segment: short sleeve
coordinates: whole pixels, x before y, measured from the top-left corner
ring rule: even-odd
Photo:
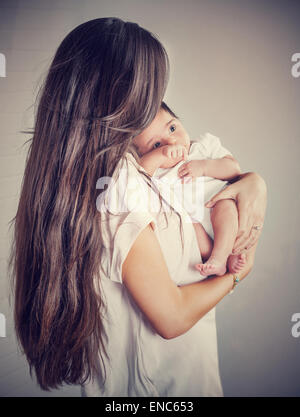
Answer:
[[[101,264],[102,270],[109,279],[116,282],[122,283],[122,266],[133,244],[141,231],[151,224],[154,229],[155,225],[155,217],[148,209],[146,202],[149,188],[130,160],[127,160],[127,165],[123,164],[114,177],[115,181],[108,187],[105,197],[97,208],[100,213],[100,228],[102,237],[103,249],[101,255]]]
[[[204,135],[200,136],[200,138],[194,142],[200,147],[203,154],[205,158],[210,159],[215,159],[222,158],[227,155],[232,155],[230,151],[223,147],[219,138],[209,133],[205,133]]]

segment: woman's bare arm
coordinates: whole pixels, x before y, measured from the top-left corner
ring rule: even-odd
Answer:
[[[233,285],[233,274],[228,273],[220,277],[212,277],[199,282],[179,287],[172,281],[159,243],[152,229],[149,225],[139,235],[130,250],[123,264],[122,275],[124,284],[139,307],[144,313],[157,331],[162,337],[168,339],[176,337],[186,332],[221,300],[225,295],[229,293]],[[247,263],[239,278],[243,279],[252,269],[255,248],[252,248],[252,256],[247,256]]]

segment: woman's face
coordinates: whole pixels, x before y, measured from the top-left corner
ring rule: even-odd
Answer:
[[[133,139],[133,142],[136,146],[141,156],[161,146],[168,145],[183,145],[189,153],[190,143],[190,139],[188,134],[179,120],[170,115],[167,111],[160,109],[152,123],[140,134]]]

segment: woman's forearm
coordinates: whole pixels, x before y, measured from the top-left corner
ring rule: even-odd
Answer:
[[[233,274],[225,274],[224,276],[207,278],[200,282],[186,285],[180,287],[180,307],[179,312],[181,319],[178,324],[178,328],[170,329],[170,333],[169,337],[172,338],[176,337],[186,332],[223,299],[231,290],[233,286]]]
[[[129,251],[122,268],[123,283],[141,310],[149,320],[159,335],[167,339],[176,337],[186,332],[221,300],[233,287],[233,274],[225,274],[224,276],[208,278],[196,283],[178,286],[172,281],[159,243],[150,225],[138,234],[139,235]],[[247,263],[239,275],[241,280],[250,272],[253,262],[255,246],[252,250],[253,256],[247,256]]]

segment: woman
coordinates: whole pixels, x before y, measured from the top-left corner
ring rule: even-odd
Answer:
[[[42,389],[56,388],[64,383],[83,384],[84,395],[127,396],[222,395],[218,368],[214,307],[234,285],[233,276],[229,274],[200,281],[199,273],[190,267],[198,253],[192,225],[184,221],[184,216],[173,211],[151,213],[146,210],[104,210],[103,200],[98,180],[111,177],[115,180],[111,189],[123,196],[130,190],[116,187],[122,178],[141,180],[134,193],[150,191],[161,204],[163,199],[138,164],[132,148],[132,139],[150,124],[159,110],[165,91],[168,75],[168,59],[164,48],[153,35],[136,24],[113,18],[104,18],[90,21],[78,26],[63,40],[56,53],[40,96],[33,137],[26,165],[18,210],[15,219],[15,233],[11,261],[15,283],[15,319],[17,336]],[[237,251],[252,246],[248,254],[249,263],[239,278],[244,278],[250,270],[259,233],[253,226],[262,226],[265,206],[265,184],[257,174],[245,174],[216,198],[234,198],[238,203],[240,219],[240,236],[236,244]]]

